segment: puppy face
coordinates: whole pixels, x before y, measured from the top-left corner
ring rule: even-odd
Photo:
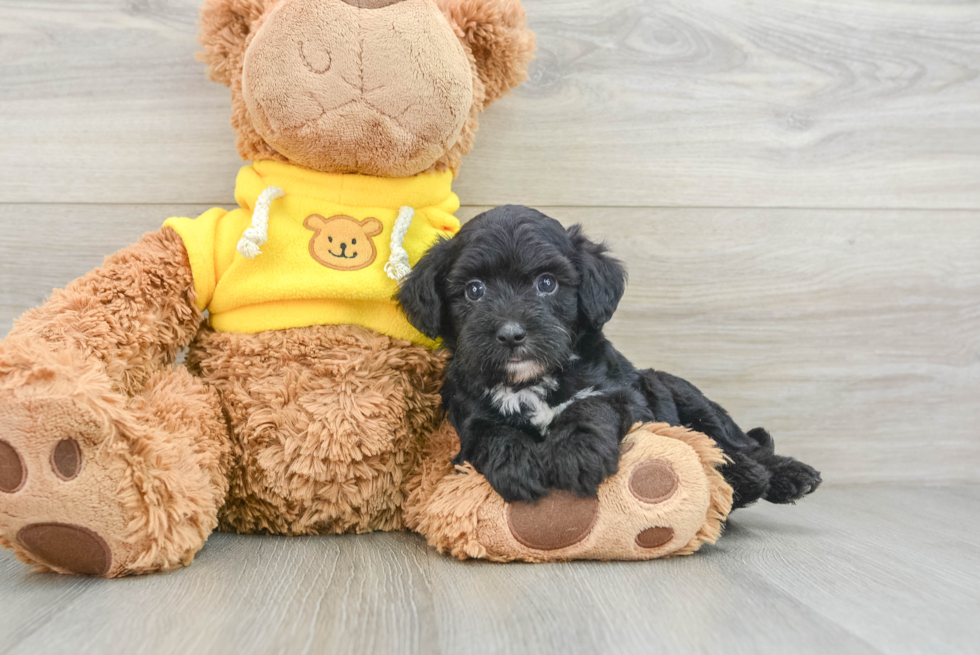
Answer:
[[[560,224],[543,216],[534,221],[485,221],[464,247],[446,276],[446,300],[453,332],[457,335],[455,356],[467,370],[478,371],[487,382],[523,383],[536,379],[564,364],[572,353],[578,310],[577,289],[580,277],[573,263],[571,243]]]
[[[507,205],[490,211],[468,222],[454,239],[437,244],[417,265],[399,292],[399,300],[414,326],[432,338],[440,337],[454,354],[454,365],[464,366],[469,375],[487,385],[502,383],[516,385],[532,382],[565,367],[583,333],[600,330],[612,315],[624,291],[625,273],[620,263],[605,254],[605,249],[583,237],[579,225],[566,230],[560,223],[531,208]]]

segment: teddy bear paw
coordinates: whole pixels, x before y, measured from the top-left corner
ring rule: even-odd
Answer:
[[[105,427],[91,414],[69,399],[36,398],[22,399],[7,397],[0,400],[0,544],[14,551],[20,559],[40,569],[87,576],[109,576],[117,571],[129,548],[126,538],[127,524],[122,506],[115,497],[123,469],[111,467],[111,449],[102,448],[106,441]]]
[[[494,493],[479,511],[478,538],[490,559],[537,561],[583,559],[620,560],[641,560],[695,552],[703,542],[714,542],[731,507],[731,489],[714,468],[721,462],[721,454],[708,438],[685,429],[656,424],[635,430],[624,440],[619,471],[602,483],[596,497],[580,497],[566,491],[555,491],[536,503],[505,503]]]

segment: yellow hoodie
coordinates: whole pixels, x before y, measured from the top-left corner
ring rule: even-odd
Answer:
[[[264,161],[243,167],[238,174],[235,197],[241,207],[230,212],[216,207],[195,218],[170,218],[163,224],[180,234],[189,256],[200,310],[209,310],[211,327],[219,331],[246,333],[318,325],[357,324],[393,337],[432,347],[436,344],[415,330],[392,298],[398,288],[398,281],[440,237],[452,237],[461,227],[454,215],[460,202],[451,189],[451,172],[395,179],[320,173],[288,164]]]

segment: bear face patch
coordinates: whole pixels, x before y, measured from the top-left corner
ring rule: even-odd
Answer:
[[[373,263],[378,255],[373,239],[383,231],[383,224],[377,218],[367,218],[361,221],[346,215],[336,215],[328,218],[315,214],[307,217],[304,221],[304,227],[315,232],[309,243],[309,251],[314,260],[326,267],[337,270],[350,271],[362,269]]]

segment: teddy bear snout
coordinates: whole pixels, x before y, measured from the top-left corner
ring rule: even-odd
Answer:
[[[383,8],[397,3],[404,0],[341,0],[349,5],[362,9],[374,9]]]
[[[242,94],[252,126],[268,145],[291,162],[323,172],[352,172],[385,177],[413,176],[429,168],[458,141],[473,102],[473,71],[464,47],[432,0],[290,0],[276,4],[250,41],[243,59]]]
[[[330,69],[332,61],[329,51],[324,43],[306,41],[302,40],[297,43],[300,57],[305,67],[311,72],[320,75],[327,73]]]

